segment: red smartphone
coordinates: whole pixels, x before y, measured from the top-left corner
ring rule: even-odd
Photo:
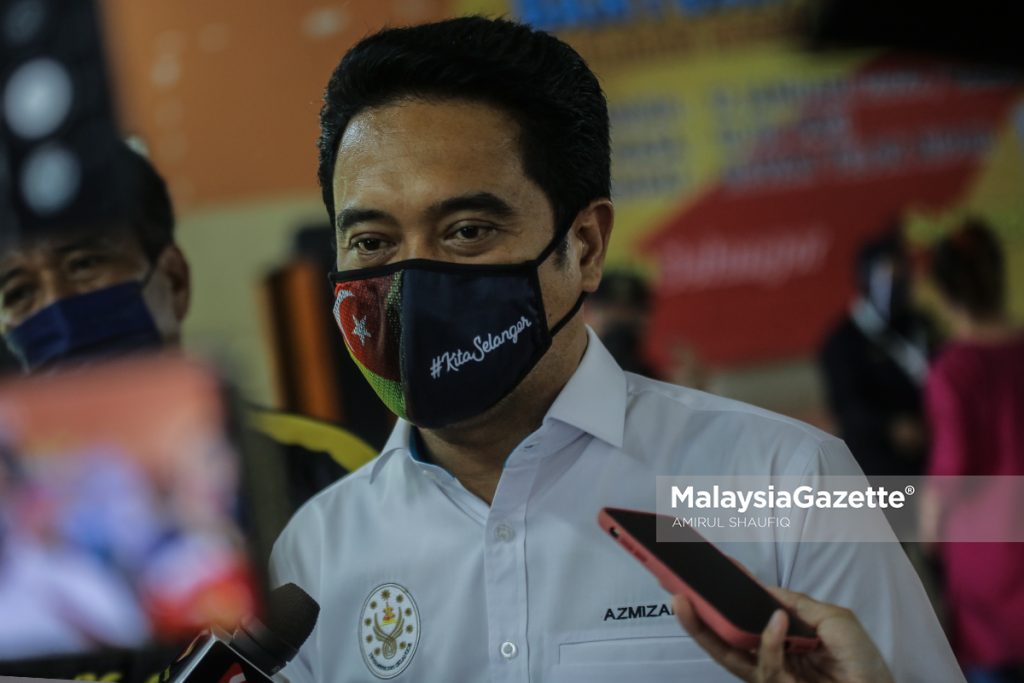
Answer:
[[[773,596],[740,564],[720,551],[691,527],[675,525],[671,534],[685,540],[657,543],[656,532],[659,516],[670,526],[674,519],[647,512],[614,508],[603,508],[598,515],[598,523],[623,547],[641,562],[657,577],[664,588],[674,594],[682,593],[688,598],[701,620],[726,642],[738,648],[753,650],[759,648],[761,635],[775,609],[787,609]],[[787,610],[790,616],[785,648],[792,652],[811,650],[821,645],[815,629]]]

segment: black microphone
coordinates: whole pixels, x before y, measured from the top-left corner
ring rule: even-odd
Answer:
[[[266,623],[254,618],[246,618],[231,636],[218,629],[213,629],[197,638],[172,666],[167,679],[168,683],[272,683],[270,677],[294,657],[313,630],[321,608],[307,593],[292,582],[272,590],[269,595]]]

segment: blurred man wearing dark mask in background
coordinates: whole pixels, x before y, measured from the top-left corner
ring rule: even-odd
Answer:
[[[164,181],[146,159],[125,145],[116,151],[130,181],[123,219],[112,225],[33,234],[18,240],[7,238],[0,253],[0,334],[27,374],[45,372],[82,363],[180,345],[181,327],[190,305],[191,289],[188,261],[174,240],[174,212]],[[290,505],[295,508],[320,489],[373,456],[370,448],[347,432],[303,417],[257,411],[252,422],[270,438],[285,431],[290,435],[287,462]],[[309,450],[331,457],[311,457]]]
[[[96,229],[85,228],[43,232],[5,240],[0,256],[0,333],[26,372],[35,373],[60,365],[100,356],[114,356],[135,350],[150,349],[179,343],[181,324],[189,308],[190,284],[188,263],[173,240],[174,219],[172,207],[164,182],[144,158],[126,146],[117,150],[119,160],[131,171],[124,174],[132,184],[124,218],[116,224]]]
[[[912,306],[910,265],[902,237],[896,229],[864,245],[857,258],[857,298],[851,306],[849,315],[827,338],[820,357],[830,406],[843,438],[867,475],[898,475],[920,473],[927,447],[921,393],[935,339],[932,324]]]

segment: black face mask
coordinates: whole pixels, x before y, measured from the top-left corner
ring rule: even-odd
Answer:
[[[335,285],[334,316],[352,358],[389,409],[419,426],[429,428],[443,427],[480,415],[511,393],[535,366],[551,345],[553,336],[576,314],[583,302],[582,293],[572,308],[549,330],[537,270],[567,234],[568,228],[559,231],[537,258],[517,264],[483,265],[453,263],[419,259],[404,261],[382,267],[331,273],[330,278]]]

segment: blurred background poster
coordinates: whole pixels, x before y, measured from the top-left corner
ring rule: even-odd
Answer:
[[[902,225],[912,245],[928,243],[968,215],[983,218],[996,228],[1006,245],[1010,313],[1019,318],[1024,306],[1024,91],[1020,75],[997,63],[969,63],[948,55],[865,47],[811,51],[806,48],[815,3],[804,0],[696,0],[653,2],[618,0],[439,0],[270,3],[256,12],[242,1],[151,3],[109,0],[103,3],[114,81],[125,128],[145,140],[155,164],[168,179],[178,213],[180,241],[193,266],[197,297],[185,331],[188,346],[227,359],[253,399],[345,423],[350,406],[333,394],[323,370],[344,361],[329,320],[273,301],[295,301],[295,287],[312,292],[316,310],[328,311],[307,244],[295,232],[327,224],[314,179],[318,102],[327,76],[343,51],[362,35],[386,23],[406,24],[470,12],[511,16],[555,32],[576,47],[596,70],[608,95],[613,131],[613,195],[618,213],[609,264],[638,271],[652,283],[651,332],[645,346],[652,365],[663,377],[680,378],[680,365],[701,364],[707,388],[829,427],[815,353],[855,296],[854,262],[859,245],[893,225]],[[282,330],[306,330],[301,339],[282,337]],[[885,3],[866,3],[864,12],[881,12]],[[296,358],[294,348],[313,349]]]
[[[678,377],[680,360],[696,358],[713,373],[708,388],[828,426],[813,357],[854,296],[856,255],[862,244],[890,228],[901,226],[912,244],[929,241],[966,215],[982,217],[1000,229],[1007,251],[1011,311],[1019,316],[1024,304],[1024,224],[1024,80],[1001,65],[975,64],[919,52],[872,49],[809,51],[807,45],[828,18],[813,16],[825,4],[790,0],[719,2],[519,2],[468,2],[466,11],[509,12],[560,34],[585,56],[598,73],[609,98],[613,146],[613,196],[618,210],[610,263],[638,269],[653,279],[649,358],[663,376]],[[883,3],[863,3],[863,12],[877,27],[894,23]],[[922,12],[918,18],[922,34],[936,18]]]

